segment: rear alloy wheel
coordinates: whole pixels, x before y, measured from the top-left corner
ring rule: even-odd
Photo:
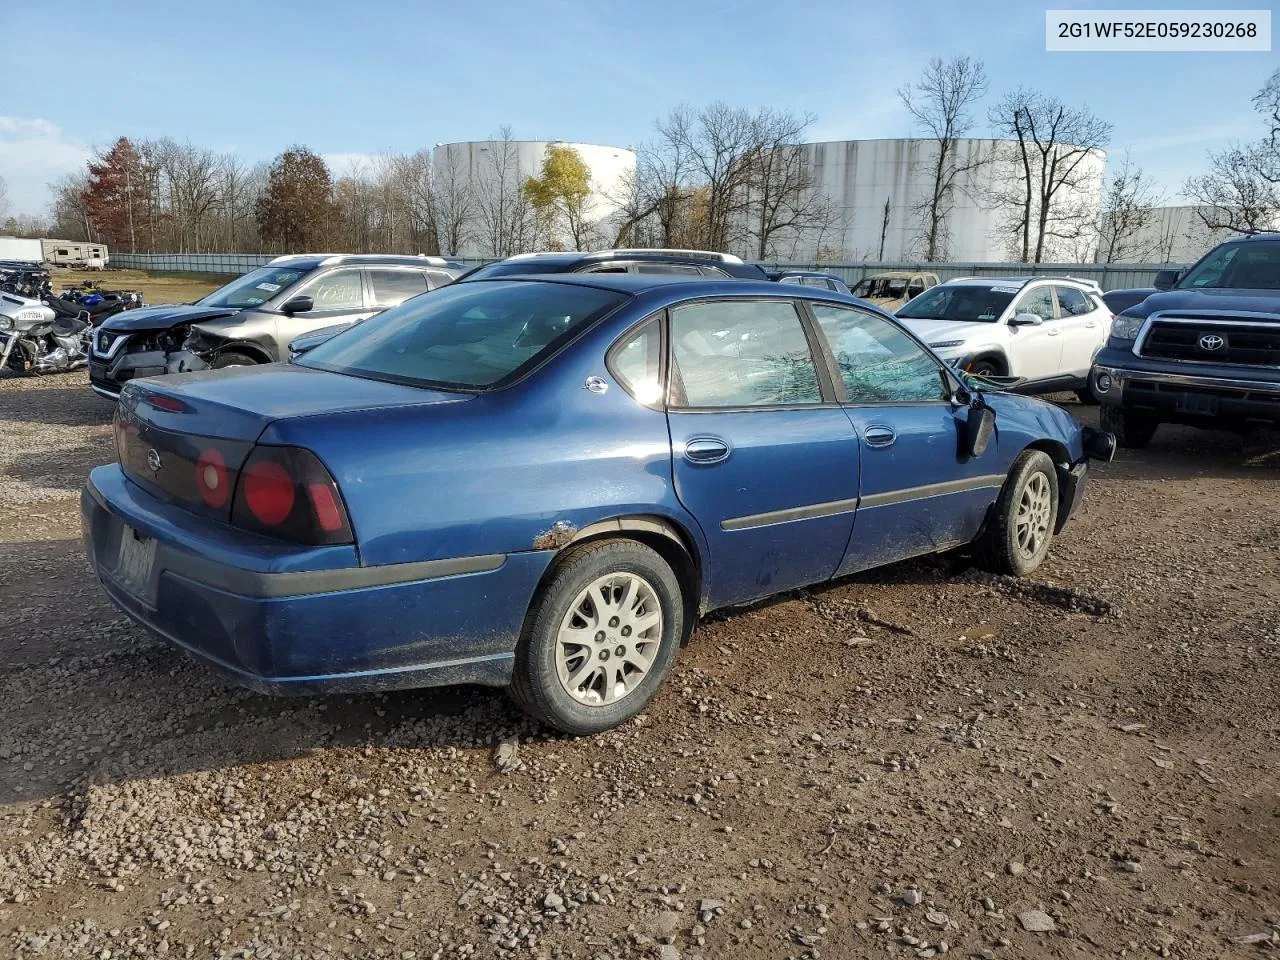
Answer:
[[[574,548],[564,557],[532,608],[517,654],[511,692],[514,699],[533,717],[564,732],[581,735],[607,730],[635,716],[647,705],[668,671],[684,635],[684,604],[678,579],[663,558],[644,545],[630,541],[603,541]]]
[[[219,369],[236,366],[257,365],[257,361],[247,354],[239,351],[230,350],[219,352],[210,366],[215,369]]]
[[[1099,414],[1099,424],[1102,429],[1114,434],[1119,447],[1130,449],[1140,449],[1146,447],[1153,438],[1158,426],[1159,422],[1149,415],[1124,409],[1113,405],[1102,405]]]
[[[1039,567],[1047,555],[1056,525],[1059,503],[1059,494],[1056,467],[1048,455],[1040,450],[1026,450],[1016,459],[994,507],[986,530],[976,545],[978,557],[983,566],[997,573],[1024,576]]]

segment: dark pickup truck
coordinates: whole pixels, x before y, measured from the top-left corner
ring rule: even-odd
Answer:
[[[1090,377],[1091,390],[1101,404],[1101,428],[1114,433],[1120,446],[1139,449],[1149,443],[1161,422],[1244,431],[1255,424],[1280,425],[1280,233],[1264,233],[1222,243],[1185,272],[1161,271],[1151,294],[1115,317],[1107,342],[1095,358]]]

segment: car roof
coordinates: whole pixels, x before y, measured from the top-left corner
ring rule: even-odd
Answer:
[[[1053,276],[1030,276],[1008,277],[1002,276],[980,277],[959,277],[944,281],[945,286],[997,286],[1022,287],[1038,281],[1073,285],[1088,291],[1098,293],[1100,289],[1096,281],[1073,277],[1051,275]]]
[[[596,273],[534,273],[509,275],[470,281],[475,283],[532,282],[567,284],[611,290],[636,296],[653,291],[678,290],[689,299],[701,297],[747,297],[751,298],[828,300],[862,307],[882,314],[878,308],[845,294],[827,289],[794,285],[782,285],[770,280],[703,278],[692,279],[675,275],[654,274],[648,275]]]
[[[867,275],[864,279],[908,279],[929,271],[885,271]]]
[[[354,264],[381,265],[401,265],[456,270],[464,269],[462,265],[448,261],[441,257],[421,255],[373,254],[344,254],[316,253],[284,255],[275,258],[264,265],[305,269],[312,269],[323,266]]]

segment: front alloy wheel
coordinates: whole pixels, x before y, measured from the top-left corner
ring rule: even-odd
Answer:
[[[1020,576],[1029,574],[1041,565],[1047,555],[1056,525],[1059,505],[1057,470],[1051,458],[1043,451],[1028,448],[1015,460],[1000,494],[991,509],[985,530],[975,545],[976,560],[992,572]]]

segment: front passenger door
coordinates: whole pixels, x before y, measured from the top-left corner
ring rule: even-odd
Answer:
[[[713,607],[739,603],[830,578],[841,561],[852,526],[858,480],[858,450],[851,423],[835,401],[828,374],[815,361],[816,335],[792,301],[779,300],[722,299],[677,305],[669,310],[669,382],[668,415],[676,492],[682,504],[697,519],[708,543],[708,590]]]
[[[1034,380],[1041,380],[1061,375],[1062,369],[1063,342],[1056,319],[1056,310],[1051,285],[1043,284],[1021,294],[1010,317],[1010,321],[1019,314],[1033,314],[1044,320],[1041,325],[1010,326],[1010,375]]]
[[[333,269],[304,284],[290,294],[290,298],[303,295],[310,296],[313,301],[313,310],[291,315],[281,314],[277,321],[277,334],[281,356],[287,356],[287,344],[298,336],[328,326],[365,319],[376,311],[367,303],[362,273],[358,267]]]
[[[1108,328],[1104,330],[1099,313],[1091,298],[1079,289],[1064,285],[1055,285],[1060,316],[1057,322],[1062,331],[1063,351],[1061,367],[1064,374],[1087,378],[1095,355],[1105,339]]]
[[[837,576],[965,543],[975,537],[1005,477],[998,472],[994,443],[978,458],[969,457],[965,447],[967,408],[952,404],[951,387],[937,360],[893,323],[860,309],[814,302],[809,305],[832,355],[843,391],[844,409],[858,435],[861,467],[858,505],[851,538]]]

